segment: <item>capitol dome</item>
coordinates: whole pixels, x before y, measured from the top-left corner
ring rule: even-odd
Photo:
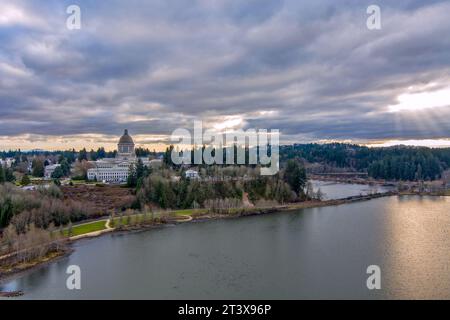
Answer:
[[[128,134],[128,130],[126,129],[125,128],[124,133],[119,140],[119,142],[118,144],[134,144],[132,137]]]
[[[118,157],[126,159],[135,157],[135,153],[134,148],[135,145],[132,138],[128,133],[128,129],[125,129],[123,134],[119,140],[118,145]]]

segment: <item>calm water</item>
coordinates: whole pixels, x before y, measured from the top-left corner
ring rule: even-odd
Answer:
[[[450,197],[431,197],[405,196],[384,198],[333,207],[306,209],[293,212],[225,220],[193,223],[132,234],[113,235],[77,242],[71,256],[35,271],[0,287],[4,290],[25,290],[25,298],[48,298],[69,299],[76,298],[241,299],[356,298],[370,299],[391,298],[450,298]],[[68,291],[65,286],[67,266],[77,264],[82,270],[82,290]],[[382,290],[369,291],[366,287],[366,267],[373,264],[380,265],[382,273]]]
[[[319,187],[323,195],[323,199],[325,200],[346,198],[352,196],[365,195],[375,193],[382,193],[394,190],[394,187],[388,187],[376,185],[351,184],[347,183],[340,183],[329,181],[310,180],[316,193]]]

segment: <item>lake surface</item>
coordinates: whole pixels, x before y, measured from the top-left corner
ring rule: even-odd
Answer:
[[[374,193],[383,193],[395,190],[395,187],[390,187],[378,185],[353,184],[347,183],[342,183],[330,181],[310,180],[312,184],[314,192],[317,192],[319,188],[323,196],[323,200],[339,199],[346,198],[351,196],[366,195]]]
[[[347,298],[370,299],[399,298],[450,298],[450,197],[394,196],[332,207],[303,209],[295,212],[184,224],[136,233],[106,235],[99,238],[79,241],[74,246],[76,251],[68,257],[34,271],[6,284],[0,285],[0,290],[24,290],[26,299],[77,299],[81,298],[146,299],[260,299]],[[66,270],[69,265],[78,265],[81,269],[81,290],[66,290]],[[378,265],[381,269],[381,290],[368,290],[366,286],[366,270],[369,265]]]

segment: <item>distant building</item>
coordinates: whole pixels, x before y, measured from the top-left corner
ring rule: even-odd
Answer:
[[[36,190],[36,186],[34,185],[30,185],[26,186],[22,186],[21,189],[27,191],[32,191]]]
[[[28,162],[27,167],[27,169],[28,173],[32,173],[32,162],[30,162],[32,161]]]
[[[0,165],[7,168],[10,168],[15,161],[15,159],[13,158],[6,158],[5,160],[1,159],[0,160]]]
[[[57,168],[61,166],[60,164],[55,164],[51,165],[45,166],[44,171],[44,178],[49,179],[53,176],[52,175],[56,168]]]
[[[199,178],[199,174],[198,171],[197,171],[191,169],[185,171],[185,177],[191,179],[197,179]]]
[[[42,185],[32,185],[22,186],[21,189],[27,191],[33,191],[38,189],[39,188],[43,188],[48,189],[50,186],[50,184],[46,184]]]
[[[87,170],[87,176],[89,180],[93,180],[117,183],[122,183],[127,181],[129,173],[130,165],[136,165],[139,158],[135,156],[135,144],[127,129],[125,129],[124,133],[119,140],[118,145],[118,151],[115,158],[105,158],[89,162],[94,167]],[[140,158],[145,166],[149,166],[150,162],[148,158]]]
[[[447,170],[443,172],[442,177],[443,182],[446,188],[450,188],[450,170]]]

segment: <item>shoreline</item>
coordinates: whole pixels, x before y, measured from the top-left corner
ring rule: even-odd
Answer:
[[[67,246],[62,253],[51,256],[47,256],[38,261],[29,262],[23,267],[20,266],[14,267],[9,272],[0,274],[0,285],[4,283],[18,278],[26,274],[34,271],[47,265],[69,256],[75,250],[72,246],[77,240],[96,238],[108,234],[127,234],[127,233],[148,231],[152,229],[164,227],[170,225],[176,225],[185,223],[204,222],[211,220],[234,219],[244,217],[281,213],[304,209],[336,206],[375,199],[384,197],[409,195],[428,196],[445,196],[447,195],[429,194],[406,193],[392,192],[350,197],[341,199],[323,200],[312,200],[295,203],[291,203],[274,207],[262,208],[249,208],[235,214],[231,214],[205,213],[190,217],[192,219],[175,219],[178,217],[169,217],[168,222],[154,224],[126,226],[124,227],[105,230],[105,232],[99,232],[94,235],[90,234],[83,235],[73,239],[66,239]]]
[[[70,245],[63,250],[59,252],[54,252],[38,260],[33,261],[29,263],[21,264],[16,265],[18,266],[13,266],[8,272],[0,274],[0,285],[4,283],[18,278],[28,273],[32,272],[55,262],[69,256],[75,250]],[[5,292],[0,291],[0,294],[5,293]]]

